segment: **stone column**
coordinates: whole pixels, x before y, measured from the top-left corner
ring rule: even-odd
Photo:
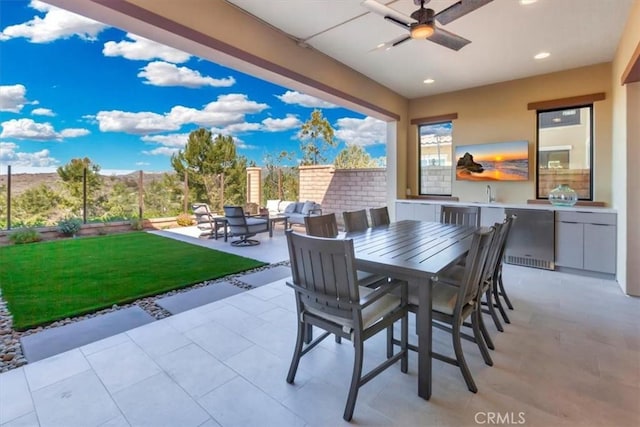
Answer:
[[[258,206],[262,206],[261,200],[262,188],[262,179],[261,175],[262,169],[259,167],[246,167],[247,179],[247,195],[246,200],[247,204],[250,203],[254,203],[258,205]]]

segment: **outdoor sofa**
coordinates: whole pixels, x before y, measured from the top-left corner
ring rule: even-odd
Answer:
[[[270,217],[286,215],[288,223],[304,225],[304,216],[314,216],[322,214],[321,205],[311,201],[298,202],[296,201],[284,201],[276,199],[272,200],[267,200],[266,208],[269,212]]]

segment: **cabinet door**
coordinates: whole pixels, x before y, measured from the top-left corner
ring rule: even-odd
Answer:
[[[435,212],[435,205],[431,204],[425,204],[421,203],[415,205],[415,219],[417,220],[424,221],[437,222]]]
[[[414,204],[407,202],[396,202],[396,221],[407,220],[412,220],[416,219],[415,214]]]
[[[583,269],[584,247],[584,226],[582,223],[562,222],[556,222],[555,239],[555,264],[559,266],[569,267],[579,269]]]
[[[487,227],[492,226],[496,223],[502,223],[505,218],[505,212],[504,208],[498,207],[482,207],[481,210],[480,221],[481,219],[481,226],[485,226]]]
[[[616,227],[612,225],[600,224],[584,224],[584,269],[594,271],[606,273],[615,274],[616,270]]]

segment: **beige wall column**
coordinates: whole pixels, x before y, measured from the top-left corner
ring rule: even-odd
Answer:
[[[638,219],[640,215],[640,188],[637,183],[640,178],[640,171],[633,159],[640,156],[640,124],[637,119],[640,114],[639,82],[624,84],[623,80],[630,64],[639,59],[634,56],[640,44],[640,1],[636,1],[631,11],[613,61],[612,82],[613,103],[612,156],[612,184],[613,206],[618,211],[617,234],[617,280],[623,291],[630,295],[640,296],[640,263],[638,263],[638,252],[640,245],[640,230],[638,230]]]
[[[255,203],[259,206],[262,206],[261,202],[262,186],[262,171],[260,167],[246,167],[247,179],[247,203]]]
[[[299,169],[299,200],[302,201],[310,200],[322,204],[332,179],[335,168],[333,165],[315,165],[311,166],[301,166]]]

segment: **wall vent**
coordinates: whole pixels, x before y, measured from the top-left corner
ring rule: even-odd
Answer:
[[[513,256],[506,256],[505,261],[510,264],[536,268],[551,270],[555,269],[553,262],[546,260],[525,257]]]

